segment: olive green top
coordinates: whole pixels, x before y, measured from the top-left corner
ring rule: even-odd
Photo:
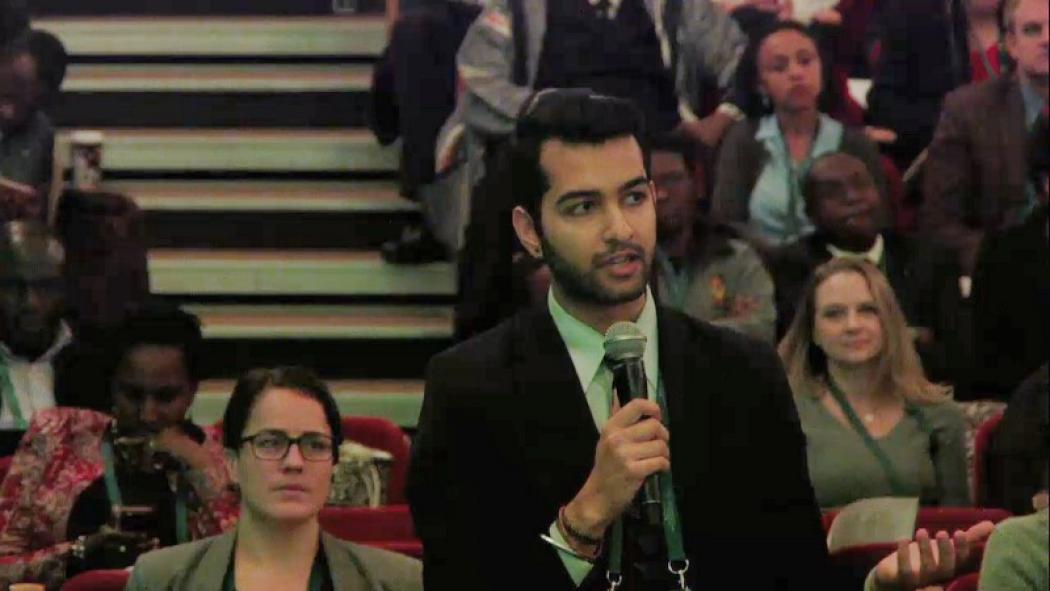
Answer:
[[[980,591],[1016,590],[1021,591],[1042,591],[1050,588],[1050,521],[1047,510],[1043,509],[1035,514],[1008,519],[999,524],[987,543],[980,573],[979,586]]]
[[[961,506],[970,505],[964,437],[965,425],[964,416],[953,401],[911,408],[891,431],[876,440],[895,468],[906,489],[902,494],[894,494],[882,465],[855,430],[832,416],[819,399],[808,394],[794,397],[807,443],[807,454],[810,477],[818,503],[824,509],[840,507],[864,498],[887,496],[917,496],[924,505]]]

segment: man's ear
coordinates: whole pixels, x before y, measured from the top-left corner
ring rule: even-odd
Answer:
[[[543,259],[542,247],[538,229],[532,216],[521,206],[516,206],[512,212],[512,224],[518,239],[530,256],[537,259]]]

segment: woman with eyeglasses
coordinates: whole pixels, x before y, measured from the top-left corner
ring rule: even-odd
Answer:
[[[420,562],[401,555],[336,540],[321,530],[317,516],[328,498],[331,479],[342,437],[339,411],[325,384],[309,369],[294,367],[251,370],[238,381],[225,412],[223,440],[233,476],[241,491],[241,517],[236,529],[219,536],[150,553],[137,561],[127,588],[131,591],[219,589],[223,591],[277,589],[291,591],[422,590]]]

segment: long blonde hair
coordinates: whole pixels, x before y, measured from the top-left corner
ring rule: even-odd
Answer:
[[[866,260],[851,258],[835,258],[815,269],[807,285],[790,328],[777,348],[795,395],[809,394],[818,397],[823,391],[822,383],[827,371],[827,359],[825,353],[813,340],[813,328],[816,315],[816,290],[829,278],[840,273],[857,273],[865,279],[874,300],[883,332],[883,345],[879,355],[876,389],[900,396],[907,402],[924,405],[938,403],[950,398],[949,387],[929,382],[926,376],[908,330],[907,323],[890,285],[879,269]]]

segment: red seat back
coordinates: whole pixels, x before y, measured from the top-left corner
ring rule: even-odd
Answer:
[[[102,570],[90,571],[79,574],[66,581],[60,591],[123,591],[130,576],[130,572],[122,569]]]
[[[373,417],[346,416],[341,419],[344,439],[351,440],[371,448],[387,451],[393,456],[393,465],[391,470],[387,504],[392,505],[405,503],[405,490],[410,450],[408,440],[403,431],[394,423],[386,419]]]
[[[895,229],[903,233],[909,233],[915,231],[918,205],[908,201],[902,175],[893,161],[888,156],[881,156],[880,161],[882,168],[882,172],[888,192],[890,220]]]
[[[319,520],[322,528],[337,538],[390,550],[418,558],[422,557],[422,542],[416,538],[410,512],[407,505],[394,505],[374,508],[360,507],[324,507],[319,514]]]
[[[973,495],[975,503],[979,506],[986,504],[987,498],[987,472],[988,450],[991,440],[1003,417],[1003,412],[990,417],[979,426],[976,432],[974,442],[973,471],[974,478],[973,483],[974,488]]]
[[[950,583],[946,589],[946,591],[977,591],[979,578],[979,573],[971,573],[961,577]]]

